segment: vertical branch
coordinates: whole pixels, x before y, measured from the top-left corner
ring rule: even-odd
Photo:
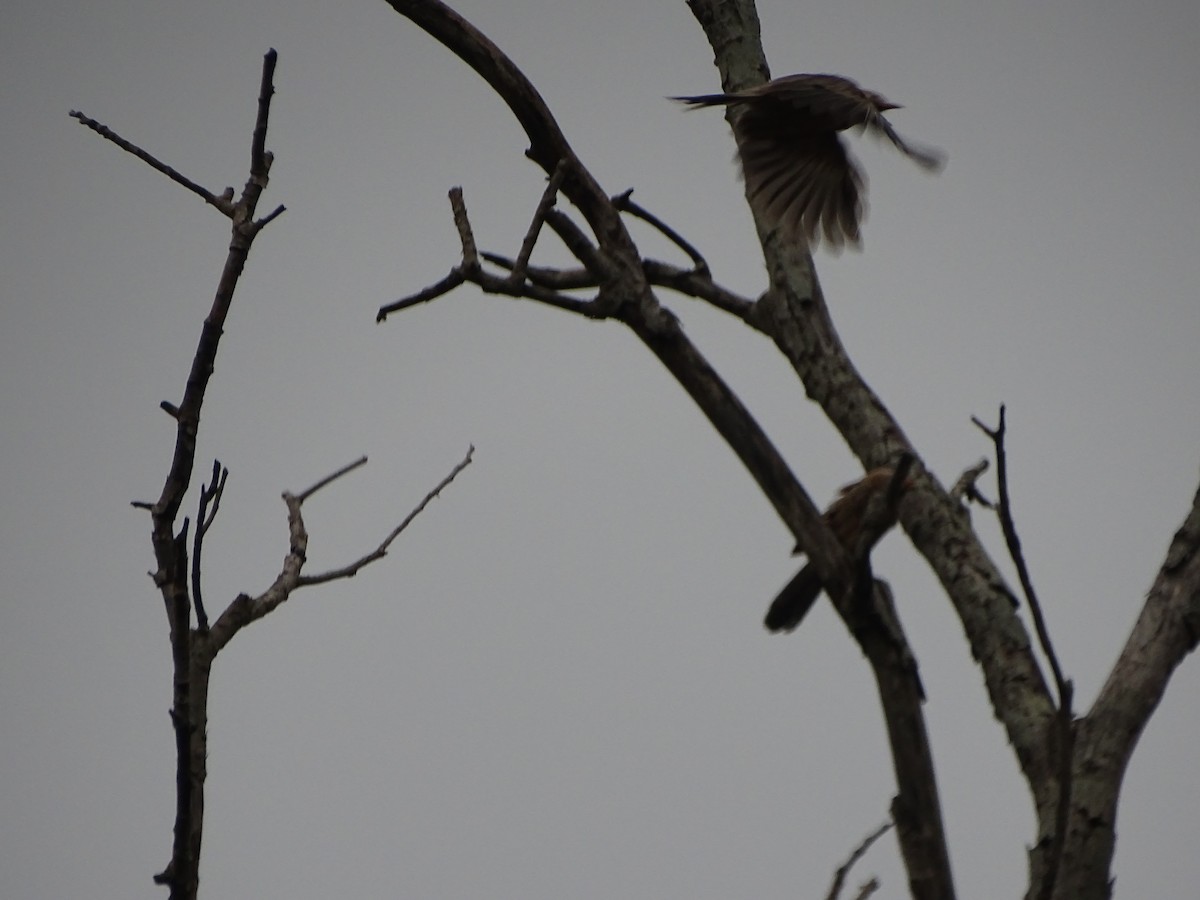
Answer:
[[[1073,708],[1073,683],[1064,677],[1023,552],[1013,516],[1007,475],[1006,434],[1006,407],[1001,404],[997,428],[991,429],[973,416],[973,423],[992,439],[996,455],[999,500],[997,510],[1003,534],[1031,614],[1039,644],[1051,669],[1059,700],[1057,715],[1057,737],[1051,757],[1057,756],[1056,778],[1058,793],[1053,822],[1053,830],[1036,894],[1037,900],[1049,900],[1053,895],[1064,851],[1073,786],[1072,762],[1074,753],[1075,729]],[[1041,823],[1043,830],[1047,822]]]
[[[152,518],[152,540],[157,567],[151,575],[163,598],[169,623],[173,665],[172,720],[175,736],[177,763],[177,794],[172,857],[166,868],[153,877],[156,883],[169,886],[171,900],[194,900],[198,890],[198,871],[203,819],[206,742],[205,736],[207,685],[210,659],[207,621],[200,596],[199,556],[205,531],[213,519],[207,513],[208,500],[218,501],[223,480],[218,483],[214,466],[214,485],[203,491],[195,538],[196,568],[192,575],[200,631],[192,631],[190,618],[193,599],[189,594],[188,519],[176,534],[175,521],[193,475],[200,414],[228,311],[254,239],[264,226],[284,211],[282,205],[262,219],[255,220],[256,206],[267,185],[272,157],[265,147],[277,54],[271,49],[264,58],[252,144],[250,173],[240,198],[234,203],[232,188],[219,195],[196,184],[83,113],[71,113],[81,123],[205,199],[232,220],[232,239],[213,302],[203,325],[180,404],[160,404],[176,422],[175,448],[159,499],[149,506]]]

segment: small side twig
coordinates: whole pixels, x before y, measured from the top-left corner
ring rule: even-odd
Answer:
[[[353,577],[363,567],[385,556],[391,544],[443,489],[455,480],[458,474],[472,462],[474,448],[472,444],[465,456],[422,500],[386,537],[374,550],[345,566],[314,575],[299,576],[296,583],[297,587],[323,583],[337,579]],[[335,478],[365,461],[365,458],[359,462],[351,465],[316,485],[297,499],[300,503],[307,495]]]
[[[979,490],[977,481],[986,471],[991,463],[984,457],[979,462],[965,470],[959,477],[949,492],[950,497],[960,504],[966,502],[974,502],[988,509],[995,509],[994,503],[984,496]]]
[[[320,480],[308,488],[296,495],[296,499],[301,504],[318,491],[339,478],[366,464],[368,460],[367,456],[363,455],[356,460],[346,465]]]
[[[512,275],[518,264],[496,254],[484,253],[482,257],[509,270],[508,276],[500,277],[483,269],[461,189],[456,186],[448,192],[454,220],[460,239],[463,258],[445,277],[415,293],[380,307],[376,315],[376,323],[382,323],[391,314],[435,299],[449,293],[464,283],[473,283],[487,293],[537,300],[545,304],[573,312],[591,315],[591,300],[579,299],[563,294],[552,286],[557,269],[533,269],[534,274],[518,278]],[[581,249],[600,260],[598,252],[574,224],[550,205],[543,209],[539,203],[539,214],[534,218],[550,222],[558,234],[571,233]],[[589,283],[578,285],[564,285],[565,289],[581,286],[594,286],[600,282],[595,274],[588,273]],[[536,241],[536,232],[531,225],[531,233]],[[568,223],[557,222],[558,217]]]
[[[1055,828],[1045,874],[1037,893],[1038,900],[1049,900],[1053,893],[1066,838],[1072,790],[1072,761],[1074,745],[1073,682],[1065,678],[1060,667],[1024,557],[1012,513],[1008,485],[1005,443],[1006,427],[1006,407],[1000,404],[998,426],[993,430],[976,417],[972,417],[973,423],[990,437],[995,447],[997,464],[998,512],[1007,547],[1015,566],[1033,619],[1038,641],[1052,671],[1059,699],[1057,714],[1058,738],[1056,750],[1059,792]]]
[[[563,158],[558,163],[549,179],[545,190],[537,206],[515,262],[510,271],[509,281],[516,285],[525,280],[527,267],[537,240],[548,213],[554,205],[565,176],[569,162],[567,158]]]
[[[306,562],[309,536],[302,512],[302,504],[317,491],[364,464],[366,459],[360,458],[325,477],[298,494],[284,491],[283,498],[288,514],[289,548],[281,570],[271,585],[257,597],[239,593],[211,626],[206,647],[210,658],[216,655],[239,631],[252,622],[265,616],[282,604],[299,588],[354,576],[361,568],[383,557],[394,540],[439,493],[448,486],[463,469],[472,462],[473,445],[462,460],[430,491],[416,508],[374,550],[348,565],[316,575],[306,576],[301,573]]]
[[[196,531],[194,535],[191,572],[193,602],[196,612],[198,628],[204,632],[210,628],[202,597],[202,571],[201,558],[204,537],[217,516],[221,499],[229,471],[220,464],[219,460],[214,460],[210,484],[201,486]]]
[[[460,266],[455,266],[443,279],[409,296],[380,307],[376,315],[376,322],[383,322],[389,314],[414,306],[431,301],[452,291],[465,282],[466,278]]]
[[[633,187],[610,199],[617,210],[626,212],[648,223],[687,255],[691,260],[696,274],[706,277],[711,277],[707,261],[693,245],[674,229],[631,199]]]
[[[1006,428],[1006,410],[1003,404],[999,407],[999,425],[993,430],[976,417],[972,416],[972,422],[991,439],[995,447],[997,464],[997,480],[999,496],[997,510],[1007,547],[1018,574],[1022,589],[1030,608],[1039,642],[1051,668],[1059,696],[1060,709],[1068,705],[1070,689],[1067,681],[1064,677],[1051,641],[1040,604],[1023,553],[1011,510],[1011,501],[1008,486],[1006,453],[1004,444]]]
[[[110,128],[78,111],[72,110],[69,115],[104,138],[146,163],[178,184],[199,196],[231,219],[234,213],[233,189],[228,187],[222,195],[217,195],[193,181],[138,146],[123,138]]]
[[[887,821],[870,834],[866,836],[852,852],[845,862],[837,869],[829,891],[826,896],[826,900],[837,900],[851,869],[866,853],[873,844],[893,826],[893,822]],[[866,895],[861,891],[867,889],[865,884],[858,895],[861,899],[878,888],[878,883],[872,878],[867,884],[872,886]]]

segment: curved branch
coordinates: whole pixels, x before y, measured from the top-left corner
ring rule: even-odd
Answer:
[[[529,80],[494,43],[456,12],[437,0],[386,0],[393,9],[412,21],[444,45],[479,74],[506,103],[528,136],[531,144],[526,154],[551,177],[562,161],[567,163],[563,178],[562,191],[582,213],[602,246],[616,246],[629,250],[633,245],[616,209],[590,173],[580,164],[545,102]]]
[[[921,708],[920,685],[895,620],[890,628],[877,610],[858,610],[855,567],[783,459],[746,408],[684,334],[676,317],[660,306],[648,284],[645,267],[614,206],[574,156],[536,91],[494,45],[437,0],[388,0],[394,8],[424,28],[476,69],[512,108],[533,142],[529,154],[549,173],[563,158],[569,162],[562,190],[583,213],[597,238],[598,247],[574,233],[567,217],[551,209],[546,219],[601,285],[598,297],[583,310],[588,315],[616,317],[628,325],[675,377],[742,461],[806,552],[844,617],[872,663],[893,742],[893,757],[902,789],[896,811],[912,883],[921,887],[921,897],[952,897],[938,801]]]

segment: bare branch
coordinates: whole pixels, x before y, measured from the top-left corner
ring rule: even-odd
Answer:
[[[1005,440],[1006,428],[1006,407],[1001,403],[997,429],[989,429],[976,416],[971,419],[994,443],[997,461],[998,503],[997,510],[1007,547],[1014,564],[1033,619],[1038,640],[1051,668],[1059,697],[1058,712],[1057,772],[1058,798],[1053,836],[1036,895],[1040,900],[1050,900],[1060,868],[1066,836],[1073,785],[1074,715],[1072,710],[1073,684],[1063,676],[1022,550],[1011,508],[1011,497],[1008,486]]]
[[[254,221],[253,226],[255,232],[259,231],[286,211],[286,207],[281,204],[266,216]]]
[[[514,284],[522,283],[533,250],[547,214],[554,204],[567,170],[567,161],[564,159],[559,161],[536,208],[529,227],[509,276],[509,280]]]
[[[1087,715],[1076,723],[1076,758],[1086,766],[1078,777],[1088,781],[1087,790],[1082,786],[1073,794],[1068,831],[1073,846],[1082,838],[1100,844],[1110,860],[1116,840],[1115,825],[1120,785],[1131,755],[1149,719],[1161,701],[1173,672],[1200,642],[1200,488],[1196,489],[1183,522],[1175,533],[1140,612],[1116,662]],[[1056,889],[1060,897],[1083,896],[1075,887],[1087,885],[1075,867],[1060,874]]]
[[[543,99],[528,79],[497,46],[460,15],[438,0],[387,0],[391,6],[443,44],[477,72],[506,103],[528,136],[530,143],[526,155],[540,166],[549,177],[564,159],[575,163],[575,155]],[[617,212],[590,172],[580,165],[571,165],[562,185],[562,193],[581,211],[591,230],[604,247],[627,253],[633,244]]]
[[[342,578],[352,577],[363,567],[385,556],[391,544],[442,490],[452,483],[459,473],[472,462],[474,447],[471,445],[466,455],[423,499],[387,537],[374,550],[355,561],[341,568],[310,576],[302,576],[297,580],[296,587],[318,584]]]
[[[193,546],[191,579],[193,600],[196,612],[198,628],[202,631],[208,631],[209,624],[202,597],[202,571],[201,558],[204,538],[218,513],[221,499],[229,470],[221,466],[218,460],[214,460],[210,485],[201,485],[197,525]]]
[[[444,278],[414,294],[385,305],[378,310],[376,318],[377,323],[383,322],[389,314],[433,300],[450,292],[466,281],[461,266],[455,266]]]
[[[296,496],[299,503],[301,504],[318,491],[337,479],[366,464],[368,460],[367,456],[363,455],[356,460],[346,465],[320,480]]]
[[[284,493],[283,498],[288,511],[289,548],[281,570],[272,583],[263,593],[255,597],[243,593],[236,597],[217,619],[209,631],[205,650],[210,660],[240,631],[252,622],[265,616],[283,603],[299,588],[354,576],[361,568],[385,556],[391,544],[442,490],[446,488],[472,460],[474,449],[472,445],[464,458],[442,479],[392,532],[372,551],[346,566],[311,576],[301,575],[302,569],[306,562],[309,534],[303,518],[302,505],[315,492],[365,463],[365,458],[361,458],[320,480],[300,494]]]
[[[972,416],[972,422],[992,439],[996,452],[998,489],[999,493],[998,514],[1007,546],[1032,615],[1038,640],[1051,668],[1059,697],[1059,709],[1069,711],[1068,699],[1071,689],[1069,683],[1064,677],[1051,641],[1040,604],[1025,560],[1011,510],[1011,501],[1008,488],[1006,455],[1004,443],[1006,427],[1004,404],[999,409],[999,426],[995,429],[990,429],[977,418]]]
[[[711,276],[707,262],[695,247],[667,224],[631,199],[633,188],[629,188],[624,192],[612,198],[613,205],[620,211],[627,212],[651,225],[684,252],[692,260],[694,273],[703,276]]]
[[[139,147],[123,138],[118,134],[101,123],[88,117],[81,112],[72,110],[69,115],[104,138],[146,163],[172,180],[199,196],[228,217],[233,217],[234,209],[232,188],[227,189],[223,195],[217,195],[199,185]]]
[[[226,319],[254,238],[264,226],[283,211],[283,206],[257,223],[253,216],[268,181],[271,154],[264,150],[276,57],[274,50],[265,55],[252,152],[251,170],[241,197],[235,202],[232,187],[218,197],[81,112],[71,112],[75,119],[207,201],[232,220],[230,247],[210,310],[203,324],[180,405],[164,402],[160,405],[176,423],[175,447],[159,499],[152,504],[135,501],[134,506],[150,510],[156,568],[150,575],[162,596],[169,626],[173,668],[172,717],[176,751],[176,807],[171,861],[153,880],[170,886],[172,900],[196,898],[203,819],[205,774],[208,668],[211,662],[208,624],[200,590],[200,557],[204,534],[216,515],[225,477],[215,462],[213,484],[202,488],[191,575],[194,597],[189,597],[187,519],[177,534],[174,524],[193,475],[200,414]],[[199,628],[191,629],[190,614],[194,599]]]
[[[866,836],[852,852],[846,861],[837,869],[826,900],[837,900],[844,885],[847,876],[852,868],[867,852],[872,845],[893,826],[892,822],[886,821],[873,832]],[[868,896],[860,893],[859,897]]]

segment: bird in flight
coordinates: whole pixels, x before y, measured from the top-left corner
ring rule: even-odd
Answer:
[[[741,111],[732,124],[749,199],[769,227],[781,226],[788,238],[803,238],[813,247],[822,238],[834,251],[846,244],[861,246],[860,228],[864,209],[865,174],[851,157],[837,133],[855,126],[887,138],[894,146],[927,170],[938,170],[946,159],[940,151],[913,146],[897,133],[882,113],[900,107],[878,94],[863,89],[849,79],[831,74],[801,74],[782,77],[739,92],[670,98],[693,107],[730,106]]]

